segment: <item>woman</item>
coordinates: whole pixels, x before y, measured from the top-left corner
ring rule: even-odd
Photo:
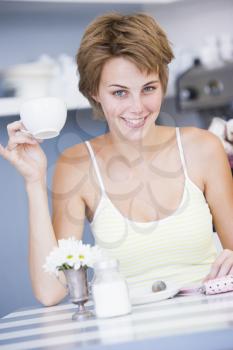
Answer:
[[[166,90],[168,75],[167,68],[173,54],[165,33],[150,16],[143,14],[125,15],[110,13],[96,19],[87,29],[82,39],[77,58],[80,80],[80,90],[89,100],[96,116],[105,118],[109,127],[109,132],[83,144],[76,145],[66,150],[58,160],[53,180],[53,219],[51,223],[48,205],[46,183],[46,157],[36,140],[21,132],[22,124],[18,121],[8,125],[9,141],[6,148],[0,147],[0,154],[12,163],[24,177],[29,204],[30,238],[29,243],[31,280],[36,297],[45,305],[57,304],[65,295],[65,291],[55,278],[44,272],[42,268],[46,257],[58,240],[72,235],[81,240],[85,216],[91,223],[91,227],[97,243],[120,260],[121,269],[132,286],[150,284],[158,278],[183,283],[192,283],[233,273],[233,194],[231,174],[225,153],[219,140],[207,131],[191,128],[177,128],[155,125]],[[212,217],[224,250],[218,257],[213,241]]]

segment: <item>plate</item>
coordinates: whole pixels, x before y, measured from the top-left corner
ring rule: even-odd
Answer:
[[[164,290],[159,292],[147,292],[141,293],[143,292],[130,291],[130,297],[132,305],[137,305],[151,303],[160,301],[168,299],[173,297],[179,293],[180,289],[178,286],[172,285],[168,285],[167,289]]]

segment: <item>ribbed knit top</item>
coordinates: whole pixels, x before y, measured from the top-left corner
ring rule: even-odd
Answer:
[[[212,264],[216,258],[217,254],[213,238],[212,216],[210,210],[203,193],[195,183],[188,176],[181,140],[179,128],[176,128],[176,137],[181,161],[185,178],[183,194],[181,202],[179,206],[172,215],[160,220],[145,222],[139,222],[133,221],[123,216],[107,195],[96,159],[91,145],[87,140],[86,142],[94,167],[101,191],[101,198],[98,205],[91,223],[91,227],[96,243],[107,251],[109,255],[118,259],[120,263],[120,270],[127,279],[130,286],[141,287],[149,286],[156,280],[164,280],[181,284],[186,284],[200,282],[208,273]]]

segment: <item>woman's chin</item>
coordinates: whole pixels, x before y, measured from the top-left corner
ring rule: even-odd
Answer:
[[[114,122],[109,123],[109,129],[116,137],[125,141],[133,142],[137,143],[143,140],[146,136],[150,132],[152,125],[155,125],[154,116],[152,119],[151,114],[141,120],[136,121],[128,120],[125,118],[120,117],[114,119]]]
[[[118,132],[126,139],[133,142],[137,142],[143,139],[146,135],[147,134],[150,127],[148,122],[149,117],[146,117],[145,120],[144,120],[137,124],[133,124],[127,121],[121,119],[118,126]]]

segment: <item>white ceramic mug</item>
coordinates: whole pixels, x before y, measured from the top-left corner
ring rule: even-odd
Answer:
[[[23,103],[20,108],[20,116],[21,120],[28,132],[32,134],[35,138],[42,139],[47,139],[52,138],[58,136],[65,123],[67,115],[67,109],[64,101],[58,98],[54,97],[40,97],[42,98],[31,99]]]

